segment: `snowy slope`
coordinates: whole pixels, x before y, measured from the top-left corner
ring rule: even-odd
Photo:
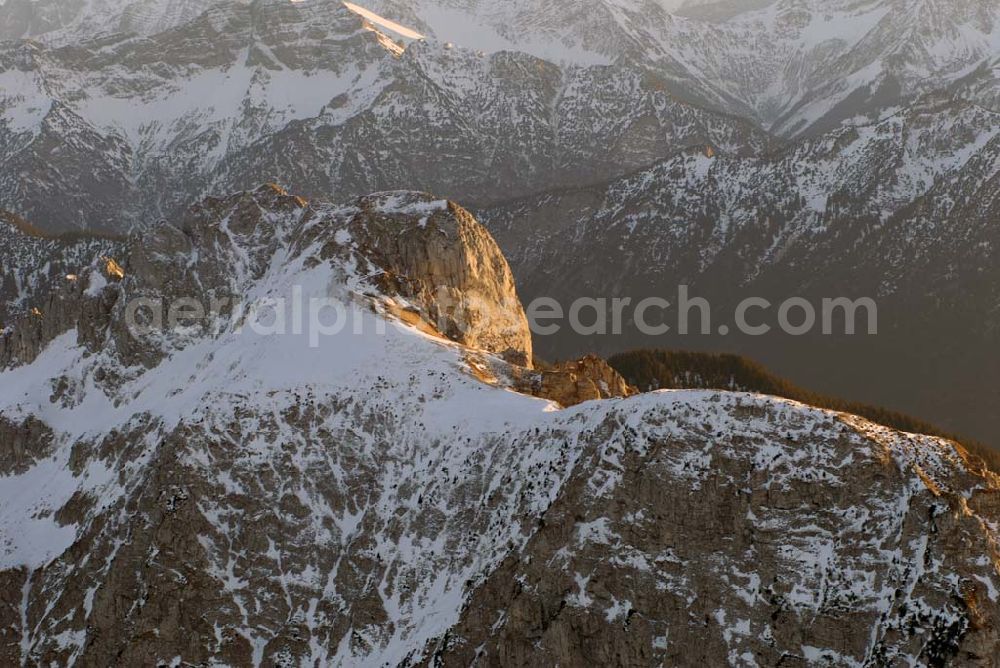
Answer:
[[[617,267],[634,266],[654,285],[671,285],[706,276],[731,286],[751,285],[760,275],[794,260],[813,270],[796,278],[797,289],[810,285],[818,265],[832,269],[852,266],[855,253],[882,253],[869,278],[878,282],[876,296],[888,296],[909,287],[898,273],[915,275],[943,258],[929,247],[974,255],[979,244],[987,244],[994,232],[990,223],[1000,159],[1000,114],[944,96],[926,98],[912,107],[892,111],[877,119],[863,118],[765,157],[710,156],[705,150],[681,152],[648,169],[602,185],[540,195],[484,210],[484,219],[511,258],[524,287],[531,286],[530,293],[552,289],[564,280],[574,293],[612,294],[619,273],[607,271],[610,248]],[[584,267],[596,267],[581,289],[580,259]],[[982,272],[996,264],[991,257],[982,257]],[[873,251],[871,244],[877,239],[887,245]],[[857,235],[856,221],[863,221],[865,232]],[[572,252],[566,253],[566,239],[573,239]],[[970,220],[967,207],[979,207]]]
[[[564,664],[589,658],[646,657],[668,662],[697,651],[712,665],[745,655],[767,664],[784,653],[860,664],[879,656],[901,661],[946,659],[959,651],[988,658],[1000,642],[992,631],[999,613],[997,482],[949,442],[886,431],[856,419],[765,397],[696,392],[661,393],[567,409],[510,391],[502,380],[504,361],[400,322],[384,312],[400,295],[385,291],[377,270],[420,251],[445,288],[487,265],[506,266],[476,226],[447,236],[465,213],[424,195],[383,194],[338,206],[312,203],[264,188],[199,204],[184,219],[131,242],[124,280],[78,299],[118,302],[99,319],[98,337],[82,337],[84,319],[34,341],[29,356],[0,373],[0,577],[13,596],[0,605],[0,622],[14,635],[3,651],[7,663],[185,662],[224,665],[404,665],[426,659],[458,664],[509,657]],[[345,307],[345,328],[311,346],[308,334],[262,335],[231,321],[134,340],[122,327],[123,303],[133,296],[179,297],[193,288],[236,293],[249,301],[301,292]],[[447,263],[455,250],[475,247],[465,266]],[[497,301],[495,316],[520,309]]]

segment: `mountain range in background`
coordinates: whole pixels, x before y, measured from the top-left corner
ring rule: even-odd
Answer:
[[[870,125],[934,93],[995,111],[1000,30],[996,5],[986,2],[777,2],[721,20],[680,18],[653,1],[463,3],[441,1],[373,4],[372,8],[432,36],[400,53],[396,40],[341,4],[331,1],[222,3],[150,2],[67,5],[7,0],[3,16],[30,15],[3,32],[8,38],[36,37],[8,42],[3,47],[1,117],[6,126],[0,156],[11,168],[1,204],[51,229],[126,227],[169,215],[202,192],[251,187],[267,174],[295,184],[302,192],[356,194],[407,184],[479,204],[616,178],[693,146],[711,146],[721,154],[757,157],[783,150],[795,153],[802,138],[847,125]],[[51,210],[36,210],[47,197],[31,197],[31,187],[56,197]],[[93,174],[69,168],[75,160],[93,164]],[[59,169],[70,182],[52,183]]]
[[[1000,335],[1000,266],[996,254],[1000,209],[1000,115],[971,103],[936,95],[870,124],[844,126],[767,157],[712,155],[693,149],[607,184],[566,189],[484,208],[480,215],[509,256],[525,300],[548,295],[567,303],[579,296],[665,297],[677,305],[677,285],[711,302],[714,322],[711,336],[643,336],[628,326],[622,336],[580,337],[568,333],[539,339],[539,352],[544,356],[592,351],[608,354],[639,347],[677,347],[746,354],[815,389],[903,410],[988,442],[997,443],[1000,421],[988,407],[1000,399],[994,380],[1000,360],[995,352]],[[878,334],[870,337],[863,317],[854,336],[767,336],[713,335],[718,325],[730,326],[738,302],[747,296],[766,298],[776,305],[794,295],[818,305],[823,298],[874,298],[878,306]]]

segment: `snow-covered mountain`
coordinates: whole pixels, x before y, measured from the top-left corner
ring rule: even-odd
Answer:
[[[747,115],[778,135],[793,136],[824,130],[851,116],[906,102],[926,93],[949,88],[1000,54],[1000,7],[990,0],[747,0],[713,3],[681,3],[656,0],[521,0],[499,3],[476,0],[385,0],[375,5],[389,15],[397,15],[440,39],[487,50],[514,49],[548,59],[585,64],[627,62],[667,78],[678,93],[722,111]]]
[[[780,135],[793,136],[826,129],[856,114],[907,101],[929,92],[951,87],[982,66],[994,61],[1000,51],[1000,8],[990,0],[737,0],[725,2],[687,2],[676,0],[511,0],[501,3],[478,0],[372,0],[365,6],[439,41],[489,53],[507,50],[531,54],[557,64],[593,65],[626,63],[668,79],[678,94],[725,112],[745,114]],[[79,0],[75,3],[31,0],[9,0],[0,7],[0,38],[36,37],[50,44],[72,44],[115,32],[151,35],[192,22],[203,10],[231,3],[206,0]],[[325,1],[320,4],[340,10],[341,2]],[[258,0],[248,5],[262,7],[274,0]]]
[[[846,286],[898,302],[900,310],[924,313],[933,333],[952,321],[959,290],[974,295],[961,319],[977,332],[975,345],[955,344],[963,361],[940,364],[968,392],[948,403],[911,395],[932,388],[934,375],[911,376],[925,366],[908,363],[878,377],[899,379],[902,389],[866,397],[993,440],[995,432],[975,396],[993,396],[982,382],[972,351],[991,349],[996,318],[990,283],[975,279],[993,272],[996,133],[1000,94],[995,3],[921,1],[686,3],[614,0],[492,3],[427,0],[370,2],[364,6],[429,37],[406,43],[334,1],[215,2],[208,10],[141,30],[58,46],[59,41],[6,42],[0,49],[0,206],[50,232],[83,228],[118,231],[178,216],[189,201],[209,193],[245,189],[269,178],[313,197],[347,197],[384,189],[417,188],[464,200],[484,215],[511,257],[526,294],[552,289],[605,295],[682,279],[719,286],[780,286],[782,292]],[[818,373],[798,381],[857,397],[859,383]],[[769,361],[785,373],[812,365],[766,353]],[[893,350],[923,358],[933,337],[916,351],[902,334]],[[793,140],[777,138],[759,126],[788,135],[810,128]],[[862,266],[864,281],[849,277]]]
[[[708,392],[666,392],[566,407],[513,391],[530,348],[526,322],[506,264],[488,234],[457,204],[414,193],[383,193],[339,205],[313,203],[268,187],[200,203],[177,221],[134,236],[115,259],[122,272],[82,258],[74,281],[28,294],[28,305],[49,305],[42,320],[25,316],[0,341],[6,362],[0,376],[0,567],[3,664],[425,665],[679,663],[770,665],[792,658],[806,664],[989,662],[1000,648],[1000,482],[953,443],[885,430],[855,418],[761,396]],[[235,296],[248,305],[296,294],[343,308],[343,328],[311,342],[309,332],[257,333],[235,312],[134,338],[125,319],[131,299]],[[479,310],[448,320],[456,303]]]
[[[758,11],[743,13],[723,23],[717,41],[735,46],[725,54],[709,48],[685,50],[684,56],[692,61],[701,78],[722,82],[722,89],[751,106],[755,115],[773,131],[786,136],[826,129],[854,115],[909,101],[923,94],[948,88],[1000,54],[1000,7],[988,0],[854,0],[799,2],[776,2]]]
[[[186,26],[145,39],[118,37],[58,50],[31,43],[11,44],[0,56],[0,162],[0,205],[52,231],[77,228],[116,229],[178,213],[190,199],[212,191],[250,187],[265,177],[293,184],[306,194],[356,194],[393,187],[417,187],[483,202],[625,174],[685,146],[710,144],[740,154],[762,152],[772,141],[748,122],[695,108],[674,98],[661,79],[629,68],[562,68],[521,53],[482,54],[437,44],[415,44],[399,58],[387,34],[365,29],[362,18],[333,2],[313,1],[220,5]]]
[[[738,156],[714,153],[708,147],[682,151],[647,169],[606,184],[588,185],[501,204],[484,214],[516,266],[536,267],[541,284],[556,280],[577,285],[581,277],[565,270],[572,264],[585,271],[594,265],[563,254],[561,246],[569,235],[578,240],[581,253],[618,246],[623,254],[641,253],[628,264],[685,278],[714,273],[731,279],[735,268],[744,286],[776,264],[794,261],[813,266],[820,258],[842,262],[844,253],[867,248],[876,234],[897,250],[881,257],[883,273],[875,295],[893,293],[903,282],[898,272],[918,272],[943,257],[927,248],[926,244],[949,244],[972,253],[995,236],[992,214],[998,195],[996,185],[1000,172],[1000,113],[947,96],[931,96],[908,108],[890,111],[877,120],[864,119],[764,156]],[[865,235],[853,230],[854,220],[865,220]],[[606,295],[605,286],[587,284],[584,289]],[[827,239],[843,245],[835,255]],[[893,220],[908,226],[897,234]],[[993,260],[987,247],[983,260]]]
[[[639,395],[598,359],[532,369],[534,346],[514,283],[524,296],[658,296],[684,282],[722,311],[741,295],[878,296],[883,334],[842,349],[817,340],[772,343],[764,359],[812,386],[898,407],[986,437],[996,435],[1000,195],[1000,11],[995,0],[373,0],[359,4],[428,38],[414,41],[329,0],[0,0],[0,124],[0,638],[0,665],[674,665],[941,665],[953,660],[988,666],[1000,652],[1000,481],[960,447],[778,399],[712,391]],[[262,335],[249,320],[294,295],[322,300],[341,327],[312,341],[313,329]],[[211,317],[138,336],[128,327],[137,298],[152,306],[194,296],[214,303]],[[409,191],[421,188],[472,203],[512,260],[513,273],[490,235],[458,204]],[[292,185],[305,199],[271,186],[214,199],[208,193],[242,191],[268,179]],[[597,344],[540,339],[546,355]],[[131,233],[127,239],[51,233],[83,229]]]
[[[875,121],[844,126],[769,156],[740,158],[687,150],[651,168],[601,186],[586,186],[509,202],[479,212],[511,260],[524,298],[553,297],[567,304],[579,296],[661,297],[676,304],[677,285],[711,301],[716,325],[732,326],[736,303],[747,296],[766,297],[776,305],[791,297],[807,297],[818,305],[823,298],[873,298],[878,304],[878,336],[814,337],[641,337],[633,330],[618,338],[551,337],[539,339],[543,357],[596,349],[609,354],[640,346],[707,346],[715,350],[738,350],[766,361],[806,385],[909,412],[992,443],[1000,432],[1000,423],[985,406],[998,398],[992,378],[999,371],[994,353],[1000,326],[1000,258],[997,254],[997,222],[1000,218],[1000,114],[947,96],[935,96]]]
[[[34,39],[57,45],[73,44],[96,37],[122,33],[152,35],[188,22],[219,1],[217,0],[4,0],[0,5],[0,40]]]
[[[754,126],[785,136],[811,135],[916,103],[924,94],[944,92],[997,111],[1000,37],[995,3],[886,0],[749,4],[725,20],[675,15],[677,8],[652,0],[595,0],[589,3],[524,0],[500,3],[417,0],[370,3],[371,8],[430,37],[402,48],[395,33],[381,30],[335,1],[213,2],[206,12],[170,3],[153,4],[165,17],[130,29],[92,7],[80,11],[123,35],[82,29],[71,46],[11,41],[0,47],[0,205],[48,229],[117,229],[177,214],[190,199],[214,191],[246,188],[268,177],[312,195],[355,194],[396,187],[428,189],[478,204],[621,177],[688,147],[711,145],[716,152],[761,156],[780,142]],[[0,6],[0,16],[13,16],[15,3]],[[153,14],[111,5],[129,16]]]

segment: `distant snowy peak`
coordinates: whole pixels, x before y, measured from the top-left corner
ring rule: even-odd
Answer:
[[[397,187],[420,188],[482,204],[568,186],[603,182],[643,168],[687,148],[756,156],[779,144],[761,126],[783,136],[817,137],[857,118],[874,119],[942,88],[973,104],[999,109],[996,7],[970,0],[948,3],[893,0],[772,2],[717,21],[678,16],[657,0],[538,1],[376,0],[353,4],[380,17],[373,20],[330,0],[217,2],[181,25],[147,36],[111,35],[63,49],[33,42],[6,42],[0,50],[0,204],[51,230],[86,228],[122,229],[138,221],[173,215],[208,188],[225,191],[250,187],[262,178],[282,180],[314,196],[332,192],[355,194]],[[408,42],[405,34],[428,36]],[[13,17],[8,3],[0,16]]]
[[[224,11],[230,6],[243,6],[266,12],[268,7],[291,4],[309,6],[323,5],[328,9],[337,9],[344,6],[381,28],[408,39],[421,39],[423,35],[370,12],[364,5],[332,0],[6,0],[0,3],[0,39],[36,39],[52,45],[68,45],[115,34],[132,34],[150,36],[194,21],[207,10],[220,9]]]
[[[721,152],[757,153],[769,147],[770,139],[750,122],[705,110],[676,98],[662,78],[635,67],[561,67],[519,51],[488,54],[430,39],[409,42],[404,53],[394,37],[338,3],[314,0],[298,3],[219,4],[183,26],[148,37],[120,36],[88,41],[69,50],[26,41],[0,46],[0,160],[0,204],[49,230],[88,228],[123,230],[134,224],[173,215],[208,188],[224,192],[245,188],[265,177],[291,184],[313,196],[334,192],[349,195],[401,187],[419,188],[478,203],[553,187],[599,181],[643,167],[681,148],[710,145]],[[393,14],[405,26],[417,25]]]
[[[650,51],[662,54],[657,64],[679,63],[683,66],[677,83],[701,90],[720,107],[750,115],[779,135],[790,136],[829,129],[851,115],[911,100],[924,93],[949,88],[1000,53],[1000,5],[979,0],[875,0],[823,2],[816,0],[780,0],[770,3],[743,5],[745,10],[712,22],[696,17],[662,24],[665,28],[654,36]]]
[[[190,21],[213,5],[219,4],[218,0],[6,0],[6,4],[0,6],[0,39],[36,38],[52,44],[72,44],[97,36],[119,33],[132,33],[151,35]],[[249,0],[226,0],[230,2],[249,2]]]
[[[420,30],[435,40],[489,53],[504,51],[521,51],[557,64],[609,64],[623,45],[618,40],[622,37],[608,27],[613,18],[602,2],[588,4],[559,1],[545,4],[530,0],[510,0],[500,3],[477,0],[367,0],[366,6]]]
[[[678,92],[726,112],[744,114],[785,136],[826,129],[862,110],[870,110],[955,84],[1000,53],[1000,5],[983,0],[835,0],[783,0],[715,3],[650,0],[596,0],[587,4],[565,0],[516,0],[500,3],[477,0],[370,0],[377,10],[416,26],[437,39],[488,52],[517,49],[553,62],[586,65],[624,62],[653,71],[671,81]]]
[[[560,65],[605,65],[617,63],[645,69],[667,80],[679,96],[723,112],[744,115],[785,137],[824,130],[857,113],[909,100],[920,94],[951,87],[1000,54],[1000,6],[987,0],[760,0],[745,2],[682,0],[509,0],[499,3],[486,0],[367,0],[348,4],[366,24],[379,30],[382,46],[399,55],[397,40],[430,39],[480,52],[520,51]],[[10,0],[0,8],[0,38],[36,37],[53,44],[66,44],[113,33],[151,35],[194,22],[207,9],[226,11],[233,5],[247,5],[251,15],[280,16],[284,4],[306,11],[332,11],[345,8],[339,0],[270,0],[213,2],[209,0],[35,0]]]

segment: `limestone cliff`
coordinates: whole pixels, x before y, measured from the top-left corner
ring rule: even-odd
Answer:
[[[383,270],[378,282],[384,293],[401,295],[411,300],[433,325],[448,337],[470,347],[494,352],[522,366],[530,366],[532,358],[531,332],[507,262],[492,237],[468,212],[456,204],[415,193],[388,193],[358,199],[359,211],[349,229],[362,254]]]

